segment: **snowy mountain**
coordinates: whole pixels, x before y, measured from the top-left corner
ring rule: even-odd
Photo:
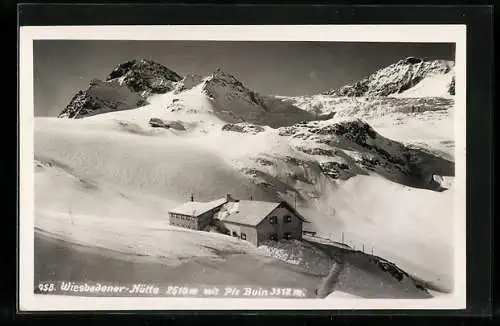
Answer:
[[[81,91],[76,94],[67,107],[58,117],[65,118],[80,118],[108,112],[134,109],[146,104],[149,99],[157,94],[170,93],[178,95],[176,99],[168,109],[175,111],[194,112],[202,112],[209,113],[228,123],[256,123],[274,127],[291,124],[301,121],[309,121],[314,119],[313,115],[277,98],[262,96],[244,86],[240,81],[230,74],[218,69],[207,77],[191,74],[182,78],[174,72],[157,63],[145,60],[134,60],[122,64],[115,68],[105,81],[94,80],[86,91]]]
[[[262,96],[244,86],[244,85],[233,76],[220,70],[218,70],[204,79],[201,87],[201,91],[208,99],[211,105],[211,109],[220,119],[230,123],[249,123],[276,127],[296,123],[300,121],[309,121],[315,119],[312,115],[298,108],[293,105],[272,97]]]
[[[151,94],[158,94],[164,93],[173,89],[175,83],[181,80],[181,77],[169,69],[159,64],[149,60],[142,59],[128,61],[117,66],[104,81],[97,79],[91,81],[89,87],[85,90],[81,90],[75,95],[67,106],[59,115],[60,118],[81,118],[97,114],[115,111],[134,109],[147,103],[147,97]]]
[[[203,232],[183,233],[174,227],[165,227],[150,241],[143,236],[167,221],[169,209],[183,203],[194,193],[197,200],[208,201],[230,194],[236,198],[272,201],[281,199],[297,203],[298,210],[312,222],[311,229],[326,237],[337,239],[342,232],[357,249],[365,244],[412,275],[445,289],[452,288],[451,259],[452,239],[448,228],[453,222],[452,205],[454,172],[453,99],[446,97],[338,97],[331,95],[280,97],[257,94],[229,73],[218,70],[208,76],[188,75],[183,77],[147,61],[133,61],[117,67],[106,81],[94,83],[72,101],[61,117],[81,119],[36,118],[35,129],[36,206],[37,214],[35,222],[38,230],[68,241],[73,237],[83,242],[148,256],[165,257],[177,262],[188,256],[206,256],[207,247],[211,242],[216,252],[232,251],[250,253],[251,249],[225,241],[222,235],[206,237]],[[438,64],[408,60],[386,68],[379,81],[368,78],[368,93],[381,95],[405,81],[409,91],[434,76],[452,73]],[[420,83],[408,81],[404,67],[421,77]],[[82,230],[70,223],[70,216],[78,216]],[[128,223],[121,228],[110,231],[121,218]],[[144,245],[138,249],[129,248],[136,241]]]
[[[325,95],[331,95],[339,97],[383,96],[402,94],[409,95],[414,93],[415,89],[419,89],[419,96],[445,96],[454,94],[454,61],[436,60],[428,61],[419,58],[409,57],[375,72],[363,79],[352,84],[343,86],[343,87],[325,92]]]

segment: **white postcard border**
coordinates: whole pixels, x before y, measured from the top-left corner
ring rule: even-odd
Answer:
[[[171,26],[45,26],[41,27],[25,26],[20,28],[19,37],[19,243],[19,284],[18,311],[137,310],[323,310],[346,309],[464,309],[466,304],[466,160],[466,25],[246,25],[193,25]],[[325,41],[348,42],[402,42],[455,43],[456,47],[455,146],[456,154],[455,171],[454,270],[455,287],[452,294],[429,299],[263,299],[184,298],[106,297],[81,297],[34,294],[34,139],[33,40],[67,40],[184,40],[239,41]]]

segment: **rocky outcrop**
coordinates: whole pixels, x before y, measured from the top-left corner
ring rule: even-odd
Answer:
[[[310,132],[320,135],[333,135],[342,136],[346,139],[354,142],[360,145],[365,146],[367,145],[367,138],[375,139],[377,138],[377,134],[370,125],[358,119],[354,120],[349,120],[327,125],[320,127],[314,127],[310,129]]]
[[[60,113],[58,117],[63,118],[78,118],[82,117],[87,116],[93,112],[96,112],[100,107],[92,98],[86,91],[79,90],[75,95],[65,109]]]
[[[157,118],[151,118],[149,121],[149,125],[152,127],[156,128],[173,129],[177,130],[184,131],[186,130],[182,122],[178,121],[168,121]]]
[[[245,133],[256,134],[265,131],[263,127],[246,123],[238,123],[236,124],[226,124],[220,128],[224,131],[228,131],[241,133]]]
[[[448,91],[450,95],[455,95],[455,77],[453,77],[451,81],[449,86]]]
[[[340,163],[333,161],[325,161],[327,162],[322,162],[319,164],[322,172],[327,176],[333,179],[345,179],[349,176],[349,167],[348,165],[344,163]]]

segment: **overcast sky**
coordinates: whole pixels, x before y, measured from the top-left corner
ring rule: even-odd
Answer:
[[[34,40],[34,68],[35,116],[55,116],[63,110],[76,92],[87,88],[90,81],[94,78],[105,79],[115,66],[125,61],[136,58],[147,58],[162,64],[181,75],[192,73],[206,75],[214,71],[219,67],[232,74],[248,87],[262,94],[291,95],[305,95],[316,94],[358,80],[379,69],[406,57],[411,56],[433,59],[454,60],[454,44],[377,43],[313,42],[240,42],[188,41],[108,41],[60,40]]]

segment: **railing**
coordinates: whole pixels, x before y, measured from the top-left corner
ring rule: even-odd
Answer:
[[[374,251],[373,246],[369,246],[363,242],[356,241],[352,239],[347,240],[344,232],[340,232],[336,237],[334,233],[327,237],[318,235],[317,232],[311,231],[302,231],[303,236],[306,236],[314,241],[317,240],[316,242],[325,242],[336,246],[340,246],[346,249],[363,251],[361,252],[373,255]]]

